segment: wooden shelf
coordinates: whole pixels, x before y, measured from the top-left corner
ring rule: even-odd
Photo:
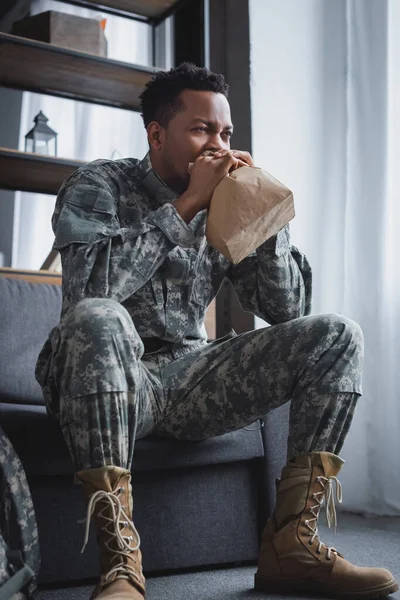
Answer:
[[[166,14],[168,14],[178,2],[175,0],[71,0],[61,0],[64,2],[90,8],[96,8],[101,11],[102,8],[111,9],[111,13],[121,16],[139,15],[150,19],[159,18]]]
[[[0,84],[7,87],[63,97],[136,111],[140,109],[139,96],[146,84],[157,70],[135,66],[129,64],[59,47],[54,45],[36,41],[8,34],[0,33]]]
[[[10,149],[0,148],[0,189],[16,190],[56,195],[63,181],[73,172],[85,163],[80,161],[76,161],[22,152]]]

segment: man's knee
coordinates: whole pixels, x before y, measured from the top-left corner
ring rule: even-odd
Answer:
[[[61,342],[68,347],[72,344],[75,349],[91,346],[93,348],[103,348],[105,352],[111,345],[114,349],[118,346],[128,344],[136,355],[141,356],[144,350],[143,344],[130,316],[124,307],[114,300],[99,298],[88,298],[82,300],[69,310],[67,315],[60,324]]]
[[[129,314],[121,304],[111,299],[101,298],[85,298],[77,303],[70,311],[70,314],[75,322],[79,323],[88,320],[103,320],[108,319],[112,320],[119,319],[126,319],[130,320]]]
[[[343,315],[331,313],[318,316],[325,339],[333,344],[345,345],[352,348],[361,354],[363,353],[364,345],[364,340],[361,328],[355,321]]]
[[[111,332],[133,327],[133,323],[127,311],[122,305],[115,301],[110,299],[96,298],[87,298],[78,302],[68,313],[65,324],[68,329],[80,329],[89,330],[92,336],[99,334],[104,335],[105,331]]]
[[[328,322],[329,325],[334,332],[359,345],[363,345],[363,334],[361,328],[357,322],[345,316],[340,314],[333,314],[322,315]]]

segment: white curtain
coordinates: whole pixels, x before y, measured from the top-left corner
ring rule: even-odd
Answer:
[[[251,0],[252,86],[254,153],[257,161],[293,188],[296,200],[297,217],[292,226],[293,240],[309,257],[314,271],[314,312],[337,312],[351,317],[361,325],[365,338],[364,392],[342,454],[347,463],[340,476],[344,487],[344,508],[367,514],[400,515],[400,371],[400,267],[398,263],[398,238],[400,230],[400,194],[397,174],[400,162],[400,4],[398,0],[298,0]]]
[[[48,125],[58,133],[58,157],[90,161],[100,158],[143,157],[147,150],[146,135],[140,114],[124,110],[25,92],[23,96],[19,149],[24,150],[24,136],[32,128],[35,115],[41,110],[49,119]],[[30,269],[39,269],[48,254],[54,241],[50,222],[55,200],[54,196],[18,192],[16,196],[16,205],[13,238],[13,255],[12,266]],[[105,31],[108,43],[108,57],[120,61],[146,66],[150,65],[151,49],[150,27],[143,23],[104,14],[107,21]],[[92,18],[101,17],[95,11],[79,8],[51,0],[33,0],[31,6],[31,15],[48,10],[55,10]]]

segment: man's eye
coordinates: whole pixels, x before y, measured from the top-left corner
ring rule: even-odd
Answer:
[[[232,136],[232,132],[230,131],[225,131],[227,132],[223,132],[223,135],[229,138],[233,137]]]
[[[207,132],[207,128],[205,127],[197,127],[193,130],[198,131]]]

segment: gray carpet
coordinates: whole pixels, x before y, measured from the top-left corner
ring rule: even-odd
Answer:
[[[326,530],[321,523],[321,539],[326,543],[335,547],[348,559],[361,566],[378,566],[389,568],[400,582],[400,518],[368,518],[347,514],[340,514],[338,532],[336,536],[332,530]],[[171,576],[147,578],[148,600],[263,600],[267,597],[271,599],[289,600],[289,596],[268,596],[253,591],[254,566],[237,568],[170,575]],[[43,590],[37,595],[36,600],[89,600],[91,587],[83,586],[59,590],[49,589]],[[400,600],[400,591],[390,596],[390,600]],[[307,600],[307,596],[302,596],[303,600]]]

